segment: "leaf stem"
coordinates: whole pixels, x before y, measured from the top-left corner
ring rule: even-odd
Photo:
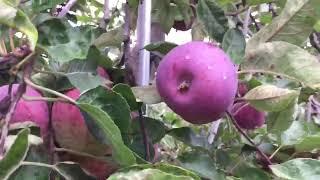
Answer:
[[[36,162],[22,161],[20,164],[20,165],[25,166],[34,166],[45,167],[56,170],[55,165],[45,164],[47,163]]]
[[[23,95],[22,98],[26,101],[39,101],[54,102],[60,101],[63,102],[70,102],[64,99],[59,98],[43,97],[39,97],[31,96]]]
[[[226,111],[226,113],[229,118],[232,122],[236,128],[240,133],[241,134],[245,137],[248,142],[250,142],[251,145],[254,146],[258,153],[265,159],[268,164],[268,165],[272,165],[272,163],[266,154],[263,153],[258,147],[251,139],[241,128],[235,120],[233,116],[230,112]]]
[[[279,151],[282,147],[282,145],[280,145],[273,153],[269,158],[270,159],[272,159]]]
[[[24,80],[26,83],[28,85],[38,90],[47,92],[67,100],[69,102],[73,104],[76,104],[76,101],[69,97],[63,94],[45,87],[34,84],[28,77],[25,77]]]

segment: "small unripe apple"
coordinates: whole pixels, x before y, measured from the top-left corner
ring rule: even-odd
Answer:
[[[222,117],[227,109],[234,101],[236,93],[238,80],[237,79],[236,68],[228,56],[218,47],[212,44],[198,41],[194,41],[176,47],[169,52],[161,61],[157,70],[156,83],[158,91],[163,100],[174,112],[178,114],[187,121],[194,124],[203,124],[215,121]]]
[[[248,103],[244,102],[239,102],[241,103],[237,103],[233,106],[232,113],[233,115],[235,120],[241,128],[249,130],[255,129],[262,126],[265,122],[265,113],[257,110]]]
[[[84,118],[81,113],[79,108],[74,105],[62,102],[54,102],[52,109],[52,125],[54,130],[55,138],[58,143],[61,147],[78,151],[92,154],[97,155],[103,155],[107,152],[108,146],[101,144],[92,136],[87,127]],[[66,92],[65,95],[75,100],[79,98],[81,92],[77,89],[73,89]]]
[[[49,124],[49,115],[48,106],[46,102],[44,101],[28,101],[21,98],[18,102],[15,110],[12,117],[11,116],[10,124],[14,123],[25,122],[29,121],[34,123],[40,127],[40,131],[43,138],[47,136],[49,132],[48,130]],[[28,86],[27,86],[25,94],[26,96],[35,97],[42,97],[42,96],[39,92]],[[8,92],[9,85],[5,85],[1,87],[0,88],[0,101],[4,99],[7,96]],[[12,87],[12,95],[16,94],[17,91],[19,86],[18,84],[13,84]]]

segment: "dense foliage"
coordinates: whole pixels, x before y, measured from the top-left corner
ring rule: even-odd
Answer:
[[[95,179],[193,179],[197,180],[204,179],[248,179],[253,180],[284,179],[307,180],[320,179],[320,1],[313,0],[153,0],[151,16],[152,22],[151,43],[144,47],[150,54],[150,86],[139,86],[137,79],[141,71],[138,67],[138,54],[143,50],[136,47],[137,16],[142,11],[138,7],[142,0],[118,0],[115,7],[109,7],[107,1],[97,0],[0,0],[0,179],[35,179],[39,180],[54,179],[80,180]],[[206,99],[194,100],[210,92],[205,85],[199,87],[186,106],[175,113],[175,103],[170,109],[159,94],[155,85],[156,70],[163,57],[180,44],[165,41],[163,35],[173,30],[191,32],[193,41],[204,41],[223,50],[234,64],[238,77],[238,87],[233,104],[224,104],[225,113],[209,123],[188,123],[179,114],[186,109],[189,114],[217,109],[223,101],[201,104]],[[211,90],[212,96],[234,91],[218,81],[207,87],[220,87]],[[197,62],[197,55],[201,54],[199,62],[207,61],[199,48],[192,51],[192,61]],[[214,77],[218,73],[223,71],[217,66],[206,78]],[[194,65],[191,72],[202,75],[207,73]],[[166,83],[166,75],[162,74],[162,84]],[[192,119],[197,118],[207,113],[193,115]],[[170,101],[177,100],[170,96]]]

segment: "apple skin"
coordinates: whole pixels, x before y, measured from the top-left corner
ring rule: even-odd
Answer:
[[[176,113],[189,122],[195,124],[205,124],[217,120],[223,116],[228,108],[234,101],[237,89],[238,79],[237,80],[236,68],[230,59],[221,49],[214,45],[209,43],[198,41],[194,41],[176,47],[169,52],[161,61],[158,68],[156,78],[156,83],[159,94],[167,105]]]
[[[29,121],[34,123],[38,125],[40,127],[40,131],[41,135],[44,139],[45,141],[45,137],[49,134],[49,115],[48,106],[46,102],[44,101],[27,101],[21,98],[17,104],[16,108],[10,121],[10,124]],[[25,95],[32,97],[42,97],[42,96],[39,92],[28,86],[27,85]],[[9,86],[5,85],[0,87],[0,101],[6,97],[8,93],[8,91]],[[19,85],[20,84],[13,84],[12,87],[12,95],[13,95],[17,92]]]
[[[84,118],[81,113],[79,108],[77,106],[63,102],[54,102],[52,109],[52,125],[57,143],[62,147],[68,149],[76,150],[76,151],[89,153],[95,155],[105,155],[108,150],[107,146],[100,143],[92,136],[87,127]],[[80,97],[80,91],[77,89],[73,89],[64,93],[69,97],[75,100]]]
[[[261,127],[265,122],[265,115],[267,115],[263,112],[259,111],[253,107],[248,103],[244,102],[242,102],[234,104],[232,111],[231,111],[233,115],[235,120],[241,128],[248,130],[252,130]]]

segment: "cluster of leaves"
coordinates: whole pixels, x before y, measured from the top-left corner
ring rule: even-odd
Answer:
[[[315,179],[320,177],[319,166],[320,130],[318,93],[320,84],[320,65],[318,57],[317,47],[309,44],[319,43],[319,37],[316,31],[320,31],[320,4],[315,0],[249,0],[245,1],[231,0],[200,0],[191,6],[196,7],[196,18],[193,23],[192,30],[193,41],[208,39],[220,45],[239,67],[239,78],[250,90],[241,98],[260,110],[268,112],[266,124],[261,128],[247,132],[260,149],[275,163],[269,166],[248,141],[242,138],[227,118],[211,125],[194,126],[185,122],[161,103],[161,99],[153,86],[143,87],[131,87],[126,84],[127,70],[123,66],[122,57],[124,53],[124,37],[123,7],[117,6],[113,10],[107,27],[100,28],[103,6],[101,0],[79,0],[65,17],[54,16],[60,11],[63,0],[39,1],[0,0],[0,49],[2,54],[7,47],[19,47],[28,42],[29,47],[36,54],[32,80],[41,86],[60,92],[75,87],[82,92],[81,96],[75,103],[81,110],[89,130],[99,142],[109,145],[112,149],[112,160],[122,168],[112,175],[108,179],[128,179],[136,177],[143,179],[202,179],[270,179],[274,178],[297,179]],[[47,179],[51,175],[66,179],[93,179],[75,163],[67,162],[50,163],[51,154],[47,153],[39,144],[29,140],[36,136],[27,128],[12,134],[14,141],[0,162],[0,179]],[[190,0],[154,1],[152,15],[154,21],[160,24],[164,32],[169,32],[176,19],[191,21]],[[145,47],[147,50],[165,55],[176,44],[165,42],[156,42]],[[104,67],[110,73],[114,86],[107,92],[104,87],[105,83],[95,72],[97,66]],[[139,0],[127,0],[130,13],[130,25],[134,29]],[[148,104],[148,114],[141,116],[142,102]],[[0,75],[1,85],[10,83],[8,77]],[[138,120],[131,120],[130,112],[139,112]],[[19,32],[12,39],[11,31]],[[48,97],[53,95],[43,91]]]

